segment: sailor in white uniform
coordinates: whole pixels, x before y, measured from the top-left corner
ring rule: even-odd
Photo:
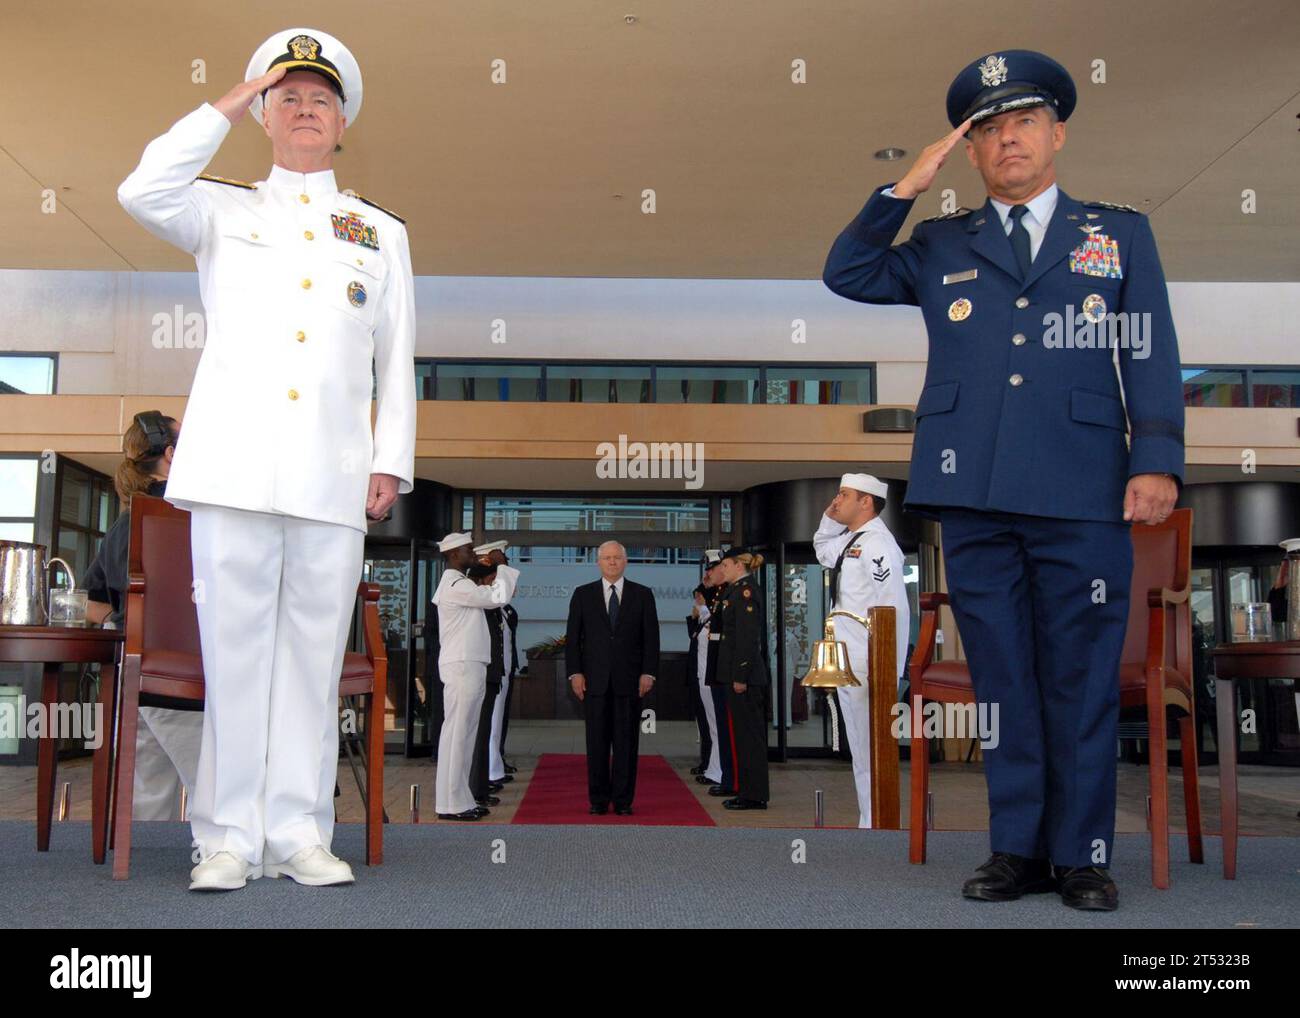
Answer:
[[[491,658],[490,633],[483,610],[506,605],[513,596],[520,572],[509,565],[498,564],[494,583],[483,587],[464,573],[477,559],[470,534],[452,533],[439,542],[439,550],[446,556],[446,565],[433,599],[437,609],[440,641],[439,672],[444,688],[444,720],[440,735],[437,760],[435,808],[439,820],[475,821],[487,814],[488,809],[476,805],[469,781],[480,712],[486,691],[486,670]]]
[[[491,717],[491,728],[489,737],[488,778],[491,783],[502,783],[513,779],[507,772],[502,750],[502,743],[510,685],[513,677],[515,656],[514,629],[508,611],[509,605],[501,605],[503,613],[500,630],[502,643],[502,674],[500,688],[494,700]],[[473,553],[481,563],[498,566],[508,563],[504,551],[510,546],[506,540],[497,540],[473,547]]]
[[[118,190],[119,202],[150,232],[196,256],[207,331],[164,497],[191,512],[191,544],[207,698],[203,737],[191,811],[201,861],[192,872],[192,890],[229,890],[263,874],[315,885],[351,882],[350,866],[330,853],[339,729],[337,688],[361,570],[367,519],[383,519],[398,495],[412,491],[414,468],[414,298],[407,234],[401,219],[336,186],[332,163],[337,144],[360,110],[362,87],[356,60],[337,39],[308,28],[273,35],[251,58],[244,83],[186,116],[146,148],[139,165]],[[250,184],[202,175],[231,129],[250,108],[271,142],[274,165],[265,181]],[[372,359],[378,412],[371,430]]]
[[[905,665],[911,615],[904,580],[904,561],[902,551],[879,515],[889,492],[887,484],[868,474],[855,473],[842,476],[840,489],[828,507],[813,540],[818,561],[832,572],[833,606],[865,617],[870,606],[891,605],[896,609],[897,666],[900,678]],[[833,619],[836,640],[846,643],[850,666],[862,685],[837,689],[837,698],[844,721],[860,812],[859,828],[871,827],[871,799],[868,634],[865,626],[842,616]]]

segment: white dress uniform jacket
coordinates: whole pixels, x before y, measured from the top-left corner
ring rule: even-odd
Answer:
[[[838,599],[835,606],[865,617],[870,606],[891,605],[896,609],[897,666],[900,678],[905,666],[910,627],[910,609],[904,581],[905,564],[902,552],[884,522],[877,516],[858,531],[852,531],[824,515],[814,538],[814,548],[819,562],[828,569],[833,568],[841,552],[857,533],[863,533],[844,560],[841,568]],[[833,620],[837,640],[845,642],[852,668],[861,681],[868,675],[868,644],[867,629],[850,619],[838,617]]]
[[[433,599],[438,608],[440,645],[439,664],[473,661],[488,664],[491,658],[490,635],[483,609],[503,606],[512,599],[519,575],[518,570],[505,564],[496,567],[496,578],[491,585],[480,585],[458,570],[449,567],[443,572]]]
[[[173,504],[203,503],[293,516],[365,530],[369,474],[384,473],[399,477],[399,495],[413,490],[415,436],[414,295],[407,232],[400,220],[337,189],[332,170],[303,174],[274,166],[268,179],[248,188],[195,179],[216,153],[232,124],[207,102],[148,145],[137,168],[118,189],[119,202],[148,231],[195,255],[208,326],[165,496]],[[337,237],[335,215],[346,231],[349,214],[373,229],[379,250]],[[377,387],[377,414],[371,431],[372,357]]]

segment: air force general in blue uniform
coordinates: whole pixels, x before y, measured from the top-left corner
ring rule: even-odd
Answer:
[[[947,100],[954,133],[926,149],[900,184],[879,189],[833,244],[823,278],[836,294],[865,303],[918,305],[930,336],[927,373],[919,401],[906,505],[940,519],[949,590],[979,701],[999,703],[1000,744],[985,753],[993,856],[962,891],[969,897],[1000,901],[1054,888],[1073,907],[1114,909],[1118,895],[1108,873],[1114,832],[1119,658],[1125,636],[1132,557],[1128,521],[1158,523],[1171,509],[1183,471],[1183,408],[1177,344],[1161,267],[1148,218],[1127,206],[1075,200],[1056,187],[1053,160],[1075,101],[1075,88],[1065,68],[1039,53],[1006,50],[970,64],[954,81]],[[982,207],[919,222],[903,244],[893,242],[919,195],[962,137],[990,195]]]

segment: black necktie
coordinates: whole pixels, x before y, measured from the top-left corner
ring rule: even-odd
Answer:
[[[619,602],[617,588],[611,585],[608,606],[608,613],[611,630],[616,627],[619,608]]]
[[[1009,211],[1009,215],[1013,222],[1012,228],[1009,235],[1012,248],[1018,262],[1022,277],[1027,277],[1032,260],[1031,253],[1031,241],[1027,230],[1022,220],[1028,209],[1026,205],[1014,205]]]

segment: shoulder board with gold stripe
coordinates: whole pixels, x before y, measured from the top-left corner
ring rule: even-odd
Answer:
[[[1133,213],[1139,213],[1141,211],[1130,205],[1106,202],[1104,201],[1081,201],[1080,204],[1087,207],[1103,208],[1114,211],[1121,211]]]
[[[350,189],[346,189],[340,193],[359,201],[388,215],[399,222],[405,224],[406,220],[392,211],[356,192]]]
[[[243,181],[227,178],[205,173],[201,173],[194,179],[207,181],[246,189],[255,190],[257,185]]]
[[[972,209],[961,207],[952,212],[921,220],[924,223],[934,222],[957,218],[970,214]]]

